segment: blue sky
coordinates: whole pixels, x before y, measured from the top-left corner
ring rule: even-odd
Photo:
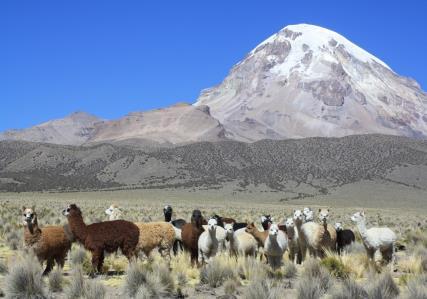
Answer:
[[[0,6],[0,130],[27,127],[54,118],[62,117],[74,111],[86,111],[105,118],[117,118],[129,112],[167,106],[180,101],[194,102],[201,90],[221,82],[231,67],[260,42],[289,24],[308,23],[325,27],[338,32],[384,61],[399,74],[414,78],[427,90],[427,1],[250,1],[227,0],[203,1],[153,1],[42,1],[2,0]]]

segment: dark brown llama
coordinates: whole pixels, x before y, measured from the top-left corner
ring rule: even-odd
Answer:
[[[88,250],[92,253],[92,265],[93,269],[92,276],[94,276],[96,271],[101,272],[104,259],[104,252],[111,253],[115,252],[120,248],[123,254],[127,257],[129,261],[134,257],[136,258],[136,249],[139,238],[139,229],[134,223],[123,220],[118,220],[95,223],[88,225],[84,223],[81,211],[74,203],[62,211],[67,218],[71,232],[77,241],[83,245]]]
[[[190,252],[191,260],[192,265],[197,264],[198,260],[198,240],[200,236],[204,231],[203,226],[202,226],[205,221],[202,215],[200,210],[194,210],[191,219],[191,223],[187,223],[183,225],[181,233],[183,245],[184,245],[184,249]]]

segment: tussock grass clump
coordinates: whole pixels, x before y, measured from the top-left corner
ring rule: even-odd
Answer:
[[[228,279],[223,283],[224,289],[225,296],[226,295],[234,295],[236,292],[239,285],[239,283],[235,280],[237,279]]]
[[[297,268],[294,263],[290,262],[286,262],[283,267],[283,277],[288,279],[292,279],[296,277],[297,275]]]
[[[83,265],[83,264],[88,257],[87,256],[86,250],[81,246],[73,246],[72,250],[71,250],[69,258],[70,260],[71,265]]]
[[[69,283],[65,290],[65,293],[68,299],[80,298],[84,293],[84,281],[83,270],[81,266],[76,266],[71,272],[71,277],[70,275]]]
[[[170,295],[175,291],[175,283],[170,270],[164,262],[160,262],[152,265],[144,265],[140,263],[134,262],[129,265],[129,266],[125,280],[124,289],[125,294],[132,298],[158,298]]]
[[[413,279],[408,281],[407,286],[407,296],[405,296],[409,299],[426,299],[427,297],[427,275],[425,274],[423,275],[417,276],[417,277]]]
[[[407,243],[413,245],[422,245],[423,247],[427,247],[427,232],[423,230],[419,229],[415,229],[417,230],[409,230],[406,234],[404,238],[406,242]]]
[[[159,282],[161,286],[162,294],[170,294],[174,291],[175,287],[175,282],[171,272],[168,266],[165,262],[161,261],[163,262],[156,263],[153,265],[152,270],[149,274],[148,279],[152,278]]]
[[[16,230],[14,230],[7,233],[6,238],[6,243],[12,251],[13,250],[18,250],[22,242],[20,241],[22,240],[21,237]]]
[[[368,298],[373,299],[389,299],[396,298],[399,294],[399,289],[389,272],[388,272],[372,277],[368,278],[369,282],[366,288],[368,294]]]
[[[4,274],[8,273],[8,266],[6,262],[4,261],[0,261],[0,274]]]
[[[232,259],[225,258],[220,256],[216,256],[218,257],[213,258],[210,263],[202,268],[200,272],[200,280],[202,284],[208,284],[210,287],[215,288],[221,286],[225,280],[232,278],[237,276],[235,270],[235,266],[231,260]]]
[[[345,279],[342,283],[337,286],[332,292],[330,296],[331,299],[363,299],[368,298],[368,295],[365,289],[355,281],[352,279]]]
[[[46,298],[42,276],[43,269],[37,259],[32,255],[26,255],[24,258],[20,259],[10,268],[5,280],[5,292],[7,298],[14,299],[39,299]]]
[[[145,284],[146,284],[146,269],[140,264],[136,262],[132,262],[129,266],[128,268],[124,286],[125,294],[132,298],[136,296],[137,293],[139,288]]]
[[[284,298],[284,287],[276,281],[268,280],[258,280],[252,282],[247,288],[244,293],[244,299],[279,299]]]
[[[72,267],[81,267],[85,274],[86,273],[90,273],[93,271],[91,262],[89,256],[87,252],[82,246],[78,245],[78,246],[73,247],[69,255],[70,263]]]
[[[48,282],[49,286],[49,290],[52,292],[61,292],[63,289],[62,284],[63,286],[63,281],[62,270],[59,268],[55,268],[49,275]]]
[[[152,291],[149,287],[145,285],[141,285],[138,289],[136,294],[134,298],[137,299],[151,299],[155,298],[155,296]]]
[[[344,279],[348,278],[350,274],[350,270],[343,262],[340,256],[332,253],[329,253],[325,258],[321,260],[320,264],[326,268],[331,274],[332,275],[337,278]]]
[[[316,299],[322,297],[332,287],[333,283],[332,278],[329,273],[316,259],[310,259],[305,262],[303,271],[301,277],[296,286],[297,298],[302,299]]]
[[[87,280],[86,282],[85,280],[84,294],[83,298],[88,299],[101,299],[105,298],[106,290],[104,286],[100,281],[96,280]]]
[[[239,258],[238,261],[238,273],[241,278],[244,279],[253,281],[254,280],[262,280],[267,278],[269,270],[268,266],[264,263],[257,259],[251,258]]]
[[[423,266],[422,262],[423,262],[421,257],[413,254],[406,257],[399,259],[397,263],[398,267],[402,272],[407,273],[415,274],[419,274],[423,272]]]

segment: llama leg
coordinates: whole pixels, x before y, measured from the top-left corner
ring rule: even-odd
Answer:
[[[173,244],[173,250],[174,256],[176,256],[178,252],[178,250],[179,240],[175,240]]]
[[[47,264],[45,269],[43,273],[43,275],[45,275],[49,274],[52,269],[53,269],[54,263],[54,259],[53,257],[49,257],[47,260]]]
[[[171,257],[170,254],[170,247],[166,245],[161,245],[158,250],[161,256],[169,262],[170,262]]]
[[[375,264],[379,265],[381,264],[383,255],[382,254],[380,250],[378,248],[375,252],[374,250],[374,262]]]
[[[393,243],[391,247],[391,272],[394,272],[395,256],[395,244]]]
[[[367,255],[369,260],[372,261],[374,260],[374,257],[375,251],[371,249],[367,249]]]
[[[63,254],[60,255],[55,257],[55,261],[58,267],[60,267],[62,269],[64,267],[65,261],[65,257],[67,257]]]
[[[96,276],[96,271],[100,272],[99,269],[102,269],[103,255],[103,251],[102,249],[98,249],[92,252],[92,268],[91,272],[89,276],[93,278],[94,277]]]

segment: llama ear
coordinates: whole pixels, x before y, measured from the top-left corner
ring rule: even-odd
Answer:
[[[363,210],[359,213],[363,216],[365,216],[365,211]]]
[[[22,211],[25,211],[26,209],[26,207],[24,206],[22,206]]]
[[[321,212],[321,208],[319,208],[318,212],[320,213]]]
[[[330,212],[330,209],[328,207],[327,211]]]

